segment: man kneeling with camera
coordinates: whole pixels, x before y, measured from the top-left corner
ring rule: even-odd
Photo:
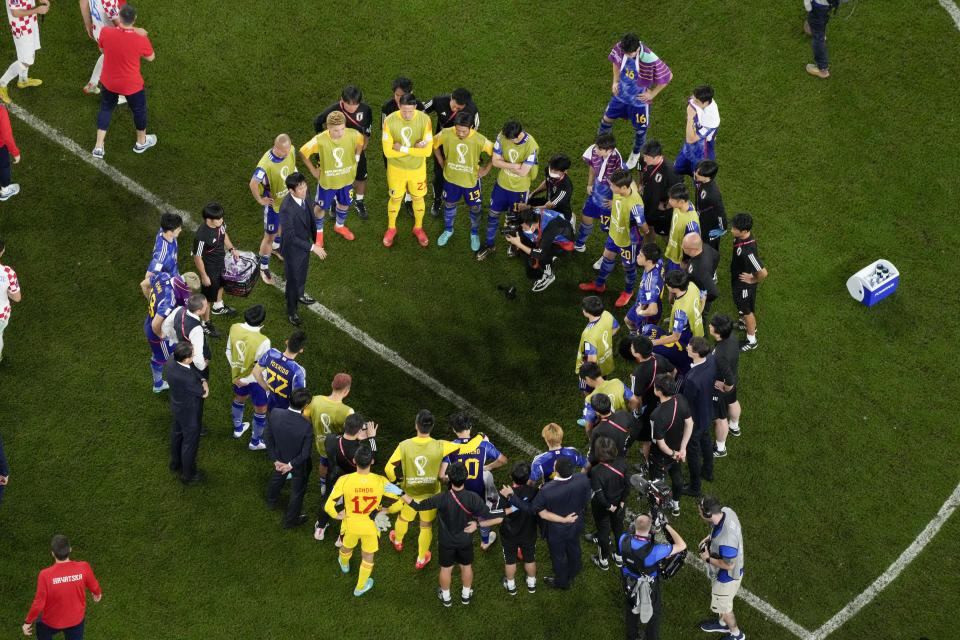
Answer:
[[[528,277],[535,280],[532,291],[541,292],[554,282],[553,263],[558,256],[573,250],[573,228],[566,215],[551,209],[535,208],[523,211],[520,215],[519,225],[507,224],[503,230],[506,241],[518,250],[528,256],[527,271]]]

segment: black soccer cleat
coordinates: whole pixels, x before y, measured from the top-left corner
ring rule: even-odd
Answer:
[[[746,352],[758,349],[758,341],[756,340],[752,342],[747,341],[741,342],[740,347],[740,352]]]
[[[354,204],[356,210],[359,218],[362,220],[367,220],[369,216],[367,211],[363,200],[356,200]]]

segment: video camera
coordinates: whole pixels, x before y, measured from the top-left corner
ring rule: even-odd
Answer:
[[[672,498],[672,489],[665,479],[650,480],[642,473],[636,473],[630,477],[630,484],[640,495],[645,496],[649,504],[649,513],[651,520],[651,534],[656,540],[674,544],[673,537],[665,527],[668,522],[666,512],[670,507],[670,502]],[[659,574],[664,580],[673,577],[683,565],[688,551],[684,551],[676,555],[670,557],[660,563]]]

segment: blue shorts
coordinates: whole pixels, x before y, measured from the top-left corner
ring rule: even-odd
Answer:
[[[663,303],[658,303],[658,312],[651,316],[640,316],[638,312],[639,305],[633,304],[626,315],[626,319],[635,326],[639,328],[647,324],[657,325],[662,316]]]
[[[664,261],[664,274],[670,271],[675,270],[681,270],[683,266],[670,260],[665,258]]]
[[[715,151],[713,142],[701,141],[696,143],[684,143],[676,158],[674,169],[677,174],[692,176],[699,162],[705,159],[715,160]]]
[[[250,396],[252,403],[255,407],[262,407],[267,405],[267,392],[256,382],[243,385],[233,385],[233,390],[236,395],[242,397]]]
[[[458,203],[461,199],[471,208],[478,208],[482,206],[481,195],[481,184],[479,178],[476,184],[473,188],[462,187],[451,183],[445,180],[444,181],[442,199],[448,203]]]
[[[588,199],[584,205],[582,212],[583,216],[588,218],[595,219],[605,217],[609,218],[611,210],[602,208],[601,206],[595,204],[592,200]]]
[[[619,255],[624,266],[636,263],[636,255],[637,239],[631,230],[631,244],[626,247],[620,247],[608,236],[605,242],[604,249]]]
[[[318,185],[315,200],[320,209],[324,211],[329,211],[334,205],[334,201],[342,209],[347,209],[352,203],[352,186],[348,185],[339,189],[324,189]]]
[[[264,231],[266,234],[273,235],[278,233],[280,229],[280,220],[279,213],[274,211],[270,206],[264,206]]]
[[[489,208],[491,212],[498,214],[508,212],[515,212],[517,204],[526,202],[528,196],[528,192],[518,192],[505,189],[497,183],[493,188]]]
[[[645,129],[649,126],[649,104],[645,103],[634,104],[632,103],[626,103],[614,97],[610,101],[604,113],[605,117],[611,120],[623,119],[629,120],[633,127],[638,130]]]
[[[152,355],[152,361],[161,364],[166,363],[172,355],[175,346],[174,343],[168,341],[155,335],[150,324],[150,320],[148,317],[144,324],[144,332],[150,346]]]

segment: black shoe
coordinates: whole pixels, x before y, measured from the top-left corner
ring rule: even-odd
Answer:
[[[311,305],[317,301],[308,295],[304,294],[298,299],[300,303],[306,305]]]
[[[211,309],[211,313],[214,315],[235,316],[237,314],[237,310],[225,304],[218,308],[214,306]]]
[[[306,514],[301,514],[292,522],[288,522],[284,523],[283,528],[286,529],[291,529],[302,525],[307,522],[308,518]]]
[[[203,471],[197,470],[191,477],[187,478],[181,477],[181,482],[185,485],[189,486],[198,484],[206,480],[206,475]]]
[[[715,447],[714,446],[713,453],[714,458],[719,458],[726,457],[727,455],[727,450],[726,448],[722,451],[719,450]]]
[[[204,323],[203,322],[202,327],[205,334],[210,336],[213,338],[220,338],[221,336],[220,332],[216,328],[211,321],[208,321]]]
[[[758,347],[758,341],[756,340],[752,342],[744,341],[740,343],[740,351],[745,352],[757,349]]]
[[[469,605],[473,594],[472,589],[470,595],[469,595],[464,596],[462,592],[461,590],[461,603],[464,605]]]
[[[363,200],[356,200],[354,204],[359,218],[362,220],[367,220],[369,217]]]
[[[481,250],[477,252],[476,257],[477,261],[483,261],[495,252],[495,246],[491,246],[482,247]]]
[[[412,217],[413,217],[414,214],[412,205],[412,201],[404,201],[403,206],[404,212]]]
[[[430,212],[432,217],[436,218],[440,217],[443,212],[444,208],[443,202],[440,200],[435,200],[431,208]]]
[[[548,586],[555,589],[565,590],[569,588],[564,586],[558,586],[556,583],[556,578],[553,576],[547,576],[543,578],[544,583]]]
[[[711,472],[701,472],[701,478],[710,482],[714,482],[714,474]]]
[[[438,588],[436,593],[438,598],[442,604],[446,607],[452,607],[452,598],[446,599],[443,597],[441,589]]]
[[[603,571],[607,571],[609,568],[609,561],[604,559],[600,558],[599,554],[594,554],[590,556],[593,564]]]
[[[597,536],[595,532],[586,532],[583,536],[584,540],[592,544],[597,544],[598,540]]]
[[[515,583],[513,588],[508,587],[508,582],[506,577],[503,577],[501,583],[503,587],[508,593],[508,594],[512,596],[517,596],[518,590]]]
[[[302,326],[302,320],[299,314],[295,313],[287,317],[290,323],[295,326]]]

